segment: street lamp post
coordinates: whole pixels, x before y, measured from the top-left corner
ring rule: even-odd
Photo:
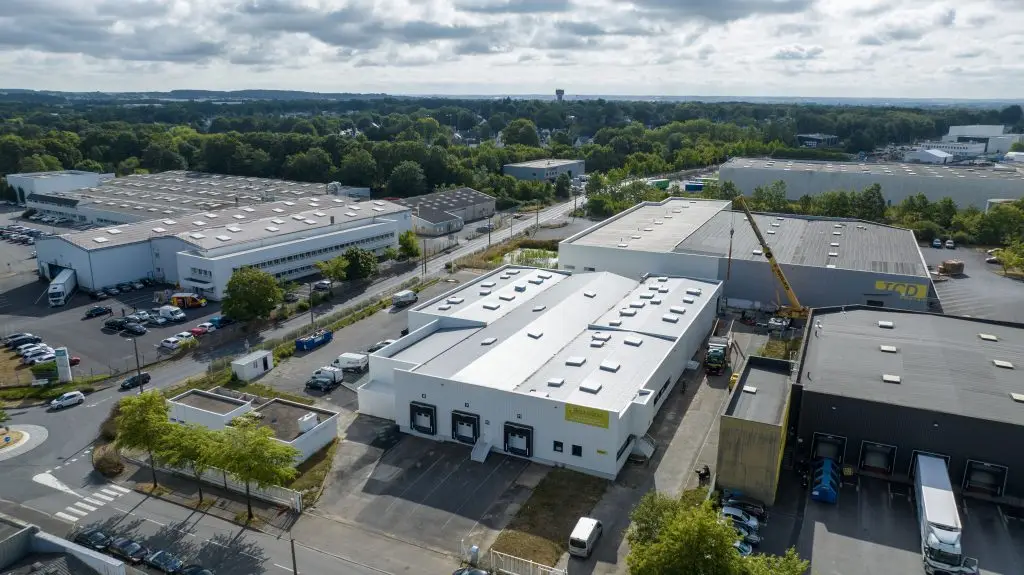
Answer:
[[[315,323],[313,306],[314,284],[313,282],[309,282],[309,304],[311,327]]]
[[[144,382],[141,376],[141,363],[140,361],[137,343],[137,338],[133,337],[134,338],[130,338],[133,344],[134,351],[137,370],[137,378],[139,382],[139,394],[143,393],[144,389]]]

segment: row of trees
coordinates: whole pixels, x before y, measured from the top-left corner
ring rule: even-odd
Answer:
[[[199,425],[171,423],[168,416],[169,407],[161,392],[155,390],[132,396],[127,396],[120,401],[115,444],[119,449],[145,451],[150,459],[154,489],[159,485],[155,467],[157,462],[190,472],[197,482],[200,504],[203,500],[201,476],[209,469],[217,467],[245,485],[249,521],[253,518],[250,490],[250,483],[262,488],[274,485],[284,485],[296,476],[295,461],[300,452],[293,447],[275,440],[272,429],[261,425],[258,419],[244,415],[234,420],[222,430],[213,430]]]
[[[226,286],[222,309],[224,314],[239,321],[248,321],[268,318],[284,299],[285,286],[272,275],[257,268],[243,267],[233,273]],[[374,278],[379,272],[379,259],[372,251],[354,247],[346,250],[344,254],[315,264],[322,276],[333,284],[347,280],[358,280]],[[398,249],[388,247],[382,259],[391,260],[415,258],[421,253],[415,233],[410,230],[398,235]]]
[[[649,491],[641,500],[631,513],[631,524],[627,533],[630,550],[627,561],[631,575],[661,575],[671,573],[719,575],[804,575],[810,562],[800,559],[794,550],[790,549],[784,557],[757,554],[742,558],[732,546],[740,537],[730,522],[723,522],[710,502],[695,506],[679,498],[672,498],[655,491]]]

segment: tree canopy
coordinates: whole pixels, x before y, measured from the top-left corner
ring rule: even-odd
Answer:
[[[149,454],[152,472],[153,486],[157,487],[157,479],[155,467],[155,458],[172,426],[168,418],[168,406],[162,393],[156,389],[147,392],[122,398],[117,423],[118,433],[114,443],[119,449],[142,450]]]
[[[250,483],[262,488],[272,485],[281,485],[296,477],[295,460],[300,452],[294,447],[276,440],[273,431],[269,427],[261,426],[256,419],[242,415],[222,431],[217,460],[220,467],[237,480],[246,483],[247,508],[249,520],[253,517],[251,504]]]
[[[283,291],[274,276],[252,267],[241,267],[233,273],[226,286],[222,309],[224,314],[239,321],[249,321],[255,319],[269,317],[271,312],[280,304],[283,298]]]
[[[331,259],[317,262],[316,266],[322,275],[327,279],[333,283],[346,280],[349,261],[343,256],[337,256]]]
[[[377,275],[378,271],[378,261],[373,252],[359,248],[354,247],[346,250],[344,257],[348,261],[349,265],[348,273],[350,278],[354,280],[371,278]]]
[[[420,243],[415,233],[411,230],[408,230],[400,234],[398,239],[399,249],[399,256],[406,259],[418,257],[420,254]]]

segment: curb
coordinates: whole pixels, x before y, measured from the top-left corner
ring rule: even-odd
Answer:
[[[259,527],[255,527],[248,524],[238,522],[233,519],[228,519],[212,513],[208,509],[201,509],[183,504],[179,502],[161,495],[157,495],[136,489],[137,484],[133,486],[124,483],[112,482],[130,490],[134,493],[147,497],[151,497],[177,506],[195,512],[200,512],[243,528],[254,531],[273,537],[280,537]],[[287,532],[282,529],[281,532]]]

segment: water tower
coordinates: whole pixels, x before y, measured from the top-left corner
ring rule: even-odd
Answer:
[[[560,103],[564,100],[563,99],[565,91],[562,89],[556,89],[555,93],[557,101]]]

